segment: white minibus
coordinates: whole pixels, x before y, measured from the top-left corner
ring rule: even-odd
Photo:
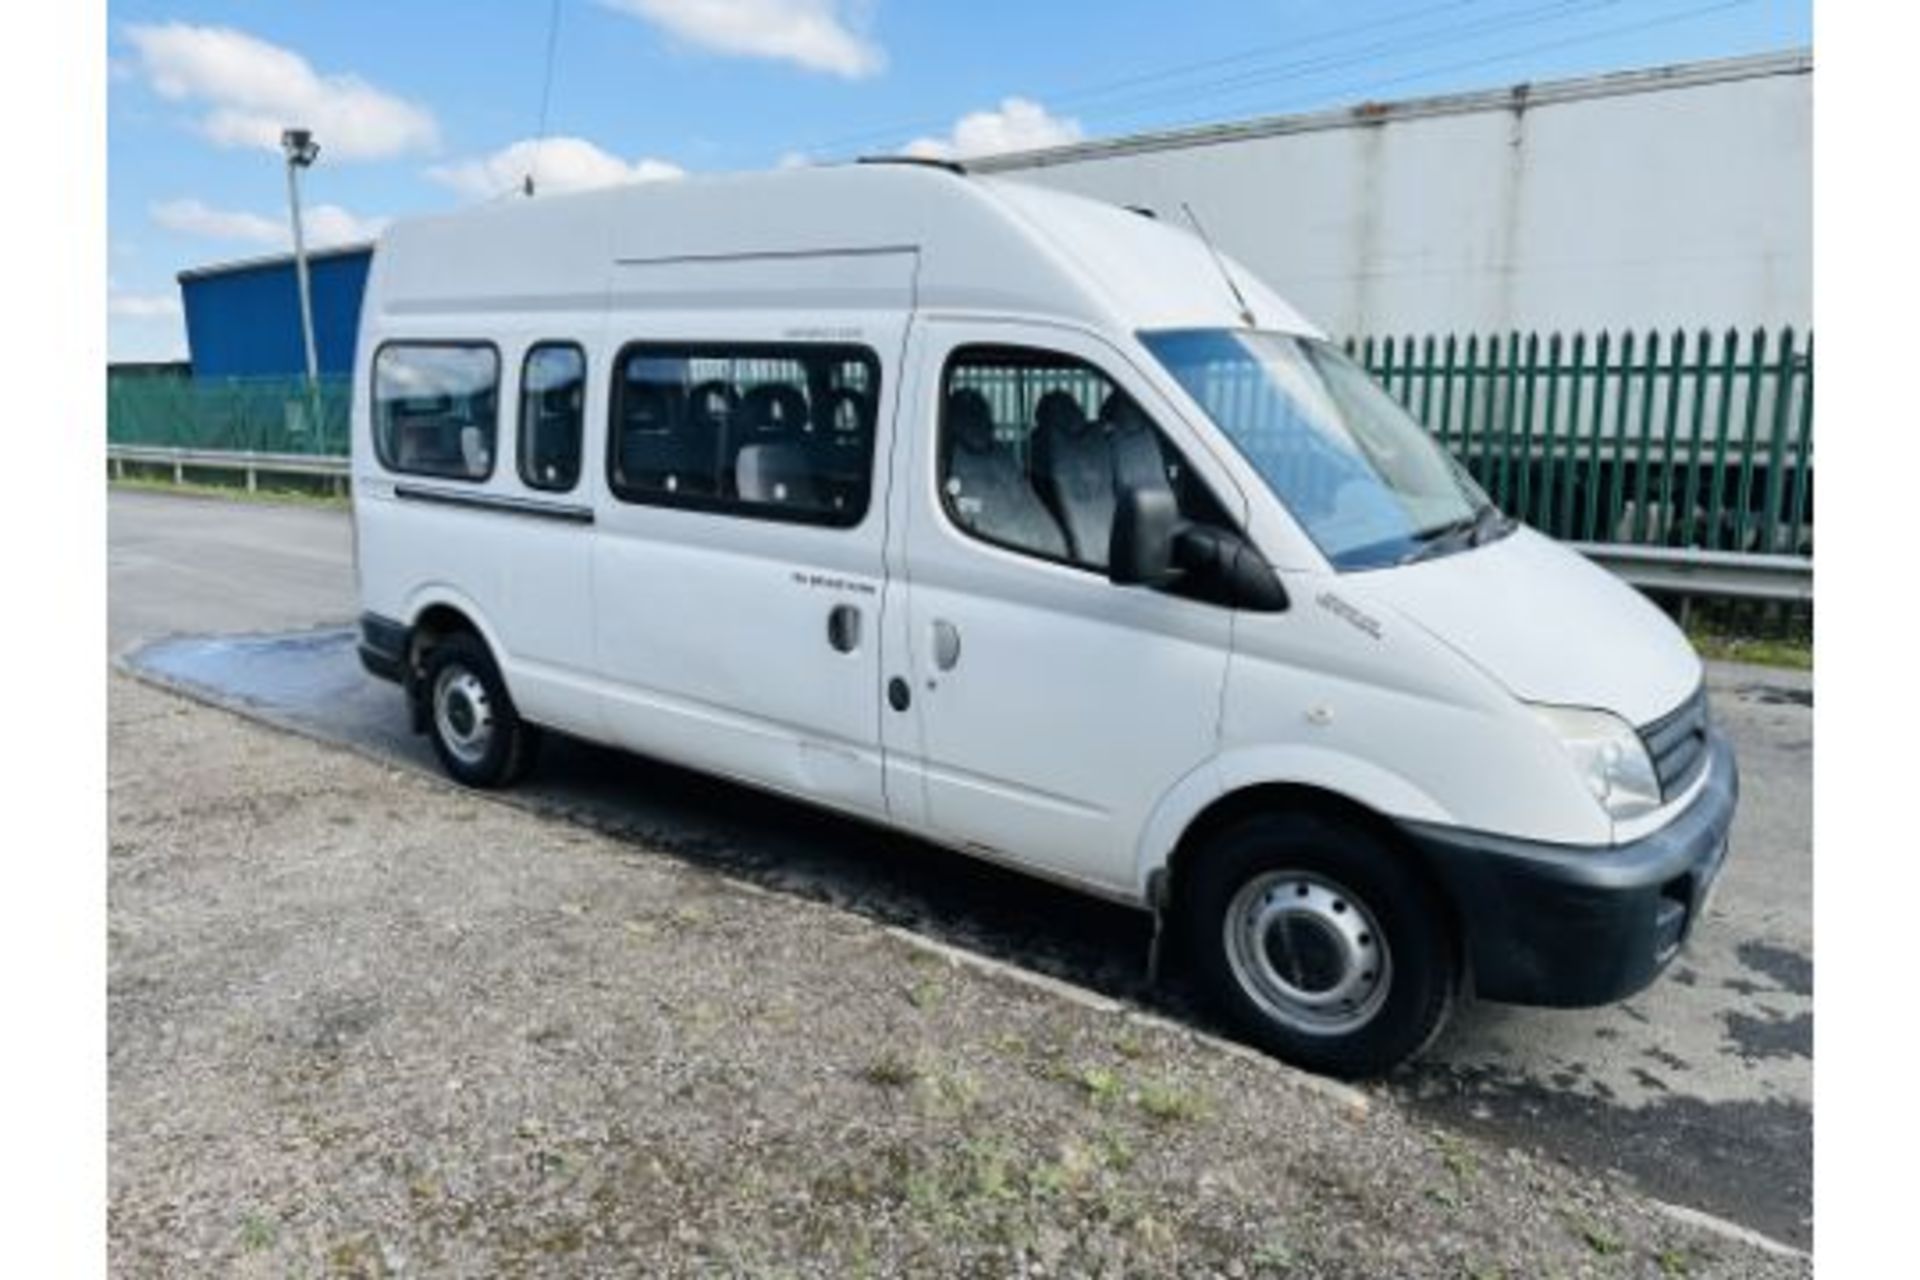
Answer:
[[[1651,983],[1686,941],[1723,859],[1738,789],[1733,753],[1709,721],[1701,661],[1665,615],[1608,573],[1504,515],[1400,405],[1271,289],[1173,220],[934,164],[877,163],[620,187],[399,222],[380,237],[367,289],[353,391],[352,472],[363,665],[398,684],[449,774],[479,788],[511,783],[548,730],[626,749],[787,794],[1151,911],[1218,1009],[1252,1040],[1291,1062],[1346,1076],[1376,1073],[1420,1051],[1462,996],[1565,1007],[1614,1001]]]

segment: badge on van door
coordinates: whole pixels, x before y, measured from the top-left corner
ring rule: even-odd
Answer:
[[[1378,619],[1364,612],[1330,591],[1324,591],[1316,597],[1316,604],[1376,640],[1382,639],[1381,625]]]
[[[871,583],[835,575],[819,573],[801,569],[792,570],[792,582],[801,586],[854,593],[869,596],[877,594],[877,587]]]

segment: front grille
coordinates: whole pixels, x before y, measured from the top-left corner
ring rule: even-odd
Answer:
[[[1707,758],[1708,704],[1704,684],[1674,711],[1642,727],[1638,731],[1652,759],[1664,799],[1670,799],[1684,791],[1704,769]]]

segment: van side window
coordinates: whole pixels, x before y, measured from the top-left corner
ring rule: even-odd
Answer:
[[[530,346],[524,361],[521,380],[518,467],[521,478],[528,487],[555,492],[570,491],[578,481],[581,461],[585,387],[585,354],[578,344],[551,342]]]
[[[615,372],[609,438],[609,486],[624,501],[843,527],[859,524],[869,506],[880,366],[872,351],[857,347],[742,344],[634,344],[621,351]]]
[[[496,446],[499,372],[499,353],[488,343],[402,341],[383,344],[374,357],[372,382],[373,436],[380,462],[390,471],[473,481],[488,479],[492,472]]]
[[[1218,503],[1137,403],[1096,368],[1069,356],[1029,348],[969,347],[954,352],[945,370],[939,452],[941,498],[947,514],[960,529],[997,546],[1104,573],[1117,490],[1123,487],[1162,486],[1173,492],[1185,519],[1226,527],[1229,523]]]

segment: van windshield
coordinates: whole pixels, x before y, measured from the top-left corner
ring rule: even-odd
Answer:
[[[1328,342],[1281,333],[1233,330],[1182,330],[1142,333],[1141,340],[1243,454],[1337,570],[1367,569],[1464,549],[1505,530],[1484,493],[1460,465],[1354,361]]]

